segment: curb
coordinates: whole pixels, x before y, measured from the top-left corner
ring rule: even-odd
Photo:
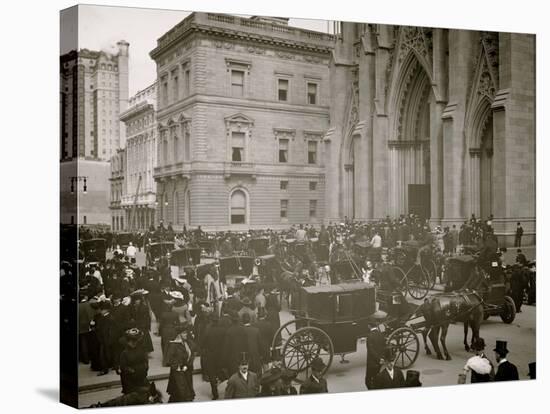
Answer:
[[[110,381],[93,384],[90,384],[82,386],[78,388],[78,393],[88,393],[115,387],[121,387],[121,383],[120,380],[114,380]],[[156,381],[167,380],[169,377],[169,373],[163,373],[161,374],[157,374],[148,376],[147,379],[150,381]],[[200,374],[203,372],[199,369],[196,369],[193,371],[193,375]]]

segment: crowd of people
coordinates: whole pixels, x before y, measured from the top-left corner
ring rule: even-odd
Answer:
[[[74,285],[73,275],[79,274],[79,360],[101,376],[113,370],[119,373],[124,396],[150,392],[151,388],[148,379],[149,357],[153,349],[152,334],[160,337],[162,365],[169,369],[168,402],[191,401],[195,398],[193,379],[195,357],[199,359],[203,379],[211,384],[211,399],[220,399],[219,385],[226,381],[224,398],[231,398],[328,392],[327,381],[323,378],[324,362],[319,358],[311,364],[312,374],[297,390],[293,384],[296,373],[285,369],[271,345],[275,333],[280,326],[279,313],[281,309],[279,291],[266,292],[259,285],[252,298],[241,290],[226,286],[215,265],[209,266],[205,275],[189,273],[183,282],[171,276],[169,258],[163,256],[155,268],[138,267],[135,254],[155,240],[173,241],[176,247],[197,247],[202,239],[213,241],[214,255],[220,257],[248,249],[248,240],[259,237],[268,238],[269,252],[276,253],[280,241],[292,239],[299,243],[316,240],[316,255],[323,261],[332,262],[354,250],[354,245],[367,245],[375,253],[411,242],[420,250],[426,245],[443,256],[451,256],[464,252],[464,246],[476,244],[485,248],[492,232],[492,216],[483,221],[473,216],[459,227],[431,229],[428,222],[415,215],[403,215],[392,220],[389,216],[376,222],[361,222],[346,219],[341,223],[330,223],[317,229],[309,225],[292,226],[284,231],[266,230],[252,230],[242,233],[228,232],[206,233],[200,228],[175,232],[170,224],[165,228],[163,223],[147,232],[131,234],[129,245],[123,250],[116,234],[83,228],[80,232],[81,240],[103,237],[111,250],[111,258],[99,263],[77,263],[63,262],[61,266],[62,284]],[[394,356],[374,324],[367,338],[367,374],[364,382],[368,389],[421,385],[419,372],[411,369],[405,374],[393,365]],[[519,312],[528,283],[519,270],[509,283]],[[464,372],[475,372],[479,364],[468,360]],[[518,249],[518,263],[524,267],[529,264]],[[501,364],[497,360],[499,370],[489,378],[498,380]],[[498,245],[488,243],[493,253],[498,253]],[[521,236],[516,236],[516,244],[521,246]],[[482,352],[482,345],[478,344],[476,351]],[[505,360],[505,353],[500,352],[501,360]],[[364,262],[366,268],[373,265]]]

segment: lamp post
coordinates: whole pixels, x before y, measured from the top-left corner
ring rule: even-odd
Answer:
[[[74,184],[83,181],[83,194],[87,194],[87,176],[73,176],[71,177],[70,178],[71,181],[71,185],[70,189],[72,195],[74,192]]]

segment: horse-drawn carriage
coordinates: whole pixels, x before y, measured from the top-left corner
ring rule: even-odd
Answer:
[[[134,237],[133,233],[128,232],[119,232],[121,233],[116,233],[115,238],[115,243],[125,252],[131,241],[132,243],[134,239]]]
[[[80,243],[80,249],[82,253],[83,258],[86,263],[103,262],[106,260],[106,252],[107,248],[106,244],[106,240],[102,238],[83,240]]]
[[[478,292],[483,300],[483,310],[484,318],[486,319],[492,316],[500,316],[504,323],[511,323],[515,318],[516,311],[514,302],[511,297],[506,295],[505,272],[498,261],[491,261],[485,268],[478,266],[476,257],[469,255],[460,255],[447,260],[445,276],[447,282],[446,287],[446,291],[469,290]]]
[[[366,337],[369,325],[379,325],[386,338],[387,344],[394,349],[396,356],[395,362],[398,367],[405,369],[409,367],[416,361],[419,351],[419,341],[415,330],[406,325],[407,319],[400,320],[390,313],[383,319],[374,318],[377,306],[376,285],[355,280],[344,283],[329,285],[303,286],[293,293],[291,312],[295,318],[283,324],[276,333],[272,342],[274,353],[280,355],[284,367],[296,373],[299,380],[308,377],[311,363],[315,358],[320,357],[326,365],[325,371],[329,369],[335,354],[340,355],[342,362],[346,362],[343,356],[357,351],[357,339]]]
[[[147,245],[146,258],[146,265],[151,267],[155,266],[161,257],[165,256],[173,250],[174,250],[174,242],[154,242]]]

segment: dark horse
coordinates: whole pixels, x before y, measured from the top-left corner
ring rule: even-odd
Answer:
[[[465,290],[450,293],[446,293],[430,296],[426,298],[418,313],[424,316],[426,323],[425,329],[422,332],[426,353],[431,354],[427,339],[429,337],[438,359],[444,359],[438,344],[440,341],[446,360],[452,360],[446,346],[446,340],[449,324],[452,322],[464,322],[464,345],[466,350],[469,351],[470,347],[467,340],[468,328],[471,327],[472,331],[472,342],[479,337],[480,326],[483,320],[483,301],[481,297],[477,292]]]

